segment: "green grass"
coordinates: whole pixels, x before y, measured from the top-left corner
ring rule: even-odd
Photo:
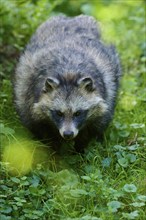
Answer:
[[[0,183],[1,187],[0,199],[2,220],[16,219],[69,220],[120,220],[129,219],[144,220],[146,215],[146,112],[146,72],[145,63],[146,59],[145,26],[145,14],[143,1],[101,1],[95,1],[85,4],[85,1],[50,1],[50,3],[44,0],[38,1],[10,1],[2,1],[3,12],[2,17],[3,22],[1,44],[2,60],[1,71],[0,75],[2,79],[0,83],[2,89],[0,95],[1,116],[0,121],[1,147],[1,169],[0,173],[1,177]],[[37,26],[50,15],[56,14],[59,12],[74,15],[73,5],[78,9],[77,13],[83,13],[95,16],[100,22],[104,40],[115,44],[119,52],[121,59],[123,74],[117,105],[113,121],[105,133],[104,143],[97,143],[94,139],[86,149],[84,154],[73,154],[72,150],[67,150],[68,145],[63,148],[59,155],[55,154],[52,149],[33,139],[28,131],[22,126],[16,113],[13,104],[11,79],[18,56],[30,36]],[[49,7],[49,12],[44,9]],[[10,3],[13,10],[10,11]]]

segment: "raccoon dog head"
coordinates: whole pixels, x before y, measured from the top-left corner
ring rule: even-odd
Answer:
[[[96,88],[94,81],[90,76],[82,76],[78,77],[72,74],[67,74],[66,77],[49,77],[46,79],[40,96],[38,102],[34,104],[33,111],[33,116],[36,120],[40,119],[49,120],[55,125],[59,132],[62,137],[67,140],[71,140],[75,138],[78,134],[81,129],[88,124],[88,122],[93,120],[99,116],[99,117],[103,115],[107,109],[107,106]]]

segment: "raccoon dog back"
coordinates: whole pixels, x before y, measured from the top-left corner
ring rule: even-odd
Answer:
[[[119,59],[114,47],[110,45],[108,46],[103,44],[100,38],[100,32],[97,22],[90,16],[81,15],[73,18],[69,18],[64,16],[54,17],[48,20],[41,25],[31,39],[20,59],[16,69],[14,80],[15,105],[22,121],[38,138],[51,140],[53,145],[61,146],[64,141],[74,141],[76,150],[82,149],[93,137],[97,137],[102,135],[112,118],[114,110],[121,72],[120,69]]]

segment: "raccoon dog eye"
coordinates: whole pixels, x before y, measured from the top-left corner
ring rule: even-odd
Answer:
[[[77,117],[81,115],[82,111],[78,111],[74,113],[74,116]]]
[[[65,115],[60,111],[56,111],[56,113],[59,117],[63,117]]]

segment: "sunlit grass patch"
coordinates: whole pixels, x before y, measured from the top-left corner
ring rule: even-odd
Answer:
[[[69,166],[64,158],[60,155],[54,151],[50,144],[45,145],[40,142],[41,141],[36,141],[32,139],[28,138],[17,137],[16,139],[9,138],[9,140],[4,142],[1,150],[1,154],[2,162],[5,168],[7,173],[14,176],[21,176],[26,175],[34,171],[39,164],[47,170],[49,169],[52,172],[58,172],[63,169],[69,168]]]
[[[28,143],[21,142],[23,143],[12,143],[8,146],[6,146],[3,153],[3,157],[2,161],[6,164],[7,164],[6,168],[11,174],[16,175],[23,175],[28,173],[32,168],[33,158],[33,154],[32,150],[29,145],[31,145],[27,142]]]
[[[6,167],[6,169],[10,174],[15,175],[21,176],[29,173],[33,168],[36,163],[45,163],[47,162],[49,167],[49,154],[46,149],[42,146],[41,148],[41,143],[31,140],[15,139],[17,140],[11,140],[3,147],[2,156],[2,162],[5,163]]]

